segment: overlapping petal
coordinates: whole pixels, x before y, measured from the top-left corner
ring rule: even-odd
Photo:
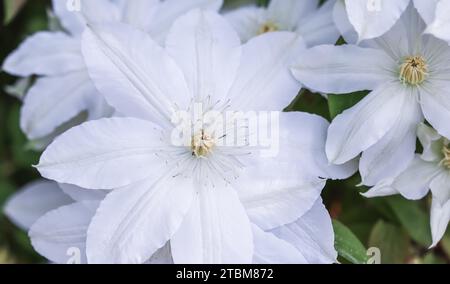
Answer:
[[[95,213],[98,206],[98,201],[85,201],[64,206],[49,212],[39,219],[31,228],[29,234],[33,246],[35,250],[48,259],[56,263],[66,264],[78,264],[87,263],[85,246],[86,244],[86,232],[91,220]]]
[[[84,70],[84,62],[81,53],[80,41],[61,32],[39,32],[28,38],[20,45],[18,49],[8,56],[3,64],[2,69],[11,74],[19,76],[44,75],[56,75],[74,71]]]
[[[25,230],[27,230],[41,217],[48,212],[64,205],[67,205],[73,202],[68,195],[64,194],[58,186],[58,184],[54,182],[43,180],[38,180],[27,185],[9,199],[4,208],[4,212],[16,225]]]
[[[87,248],[87,255],[89,263],[143,263],[153,255],[156,251],[164,246],[169,239],[177,232],[187,213],[192,206],[195,193],[193,181],[180,176],[174,177],[168,172],[155,179],[147,179],[110,193],[101,203],[99,208],[88,229]]]
[[[382,83],[396,79],[395,71],[397,67],[397,63],[385,53],[380,50],[368,48],[363,48],[351,45],[338,46],[326,45],[322,45],[310,49],[302,53],[300,58],[292,69],[293,75],[303,84],[310,89],[326,93],[340,94],[344,94],[362,90],[372,90],[378,87]]]
[[[402,108],[406,100],[414,100],[410,90],[403,87],[400,83],[395,82],[383,85],[372,92],[356,105],[335,118],[328,131],[328,136],[326,148],[328,159],[332,162],[338,164],[342,164],[354,158],[360,153],[366,150],[382,139],[394,125],[397,119],[403,114],[397,111]]]
[[[196,263],[224,264],[239,263],[251,263],[253,254],[253,239],[250,222],[244,209],[234,189],[230,186],[219,185],[215,187],[204,187],[198,186],[195,198],[188,214],[184,220],[181,226],[171,240],[171,246],[173,258],[175,263],[189,264]]]

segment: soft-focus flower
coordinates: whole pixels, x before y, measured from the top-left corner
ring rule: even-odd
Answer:
[[[35,75],[40,76],[27,93],[21,112],[21,128],[30,140],[39,140],[39,144],[45,144],[63,131],[77,124],[81,121],[95,119],[111,115],[113,111],[104,101],[103,97],[98,93],[88,75],[81,52],[81,35],[88,22],[95,23],[115,22],[120,21],[144,30],[154,37],[160,40],[164,38],[170,26],[177,17],[196,7],[202,7],[218,10],[222,4],[222,0],[190,0],[186,1],[170,0],[164,2],[157,0],[80,0],[79,6],[74,1],[60,0],[53,0],[53,10],[65,31],[49,31],[39,32],[26,39],[24,43],[6,59],[3,65],[3,70],[13,75],[24,77]],[[87,112],[87,116],[77,117],[81,112]]]
[[[441,136],[433,129],[421,123],[418,130],[418,136],[423,148],[423,153],[415,157],[406,170],[397,176],[383,181],[363,195],[367,197],[373,197],[386,196],[400,193],[403,197],[414,200],[423,198],[431,189],[432,195],[431,218],[431,228],[434,246],[438,243],[444,234],[450,219],[450,141],[446,138]]]
[[[334,23],[332,13],[335,0],[328,1],[319,8],[319,0],[271,0],[267,8],[254,6],[244,6],[225,14],[227,18],[236,30],[243,42],[245,42],[256,36],[269,32],[278,31],[287,31],[294,32],[302,36],[308,46],[312,46],[322,44],[335,44],[339,37],[339,33]]]
[[[5,215],[15,224],[24,230],[28,231],[33,247],[50,261],[63,264],[68,263],[81,264],[86,263],[85,245],[87,228],[100,202],[106,196],[104,191],[82,189],[73,185],[59,184],[55,182],[44,180],[38,180],[23,187],[7,201],[4,210]],[[152,264],[172,263],[169,247],[164,247],[145,263]],[[79,259],[73,259],[73,253],[79,253]]]
[[[174,145],[171,137],[176,126],[174,115],[181,111],[195,112],[197,103],[205,107],[200,116],[215,110],[219,116],[229,111],[275,111],[283,109],[298,92],[300,85],[291,75],[287,67],[303,48],[303,41],[293,33],[270,33],[253,39],[243,46],[234,30],[218,14],[196,10],[176,21],[169,34],[163,49],[146,34],[125,25],[101,25],[88,29],[83,36],[83,51],[91,78],[109,103],[126,117],[104,119],[85,123],[61,135],[43,154],[38,168],[43,177],[89,189],[111,190],[93,214],[87,232],[86,248],[87,260],[92,263],[143,263],[170,241],[170,250],[175,263],[186,263],[317,262],[333,262],[336,256],[330,219],[319,198],[326,178],[346,178],[355,171],[354,162],[341,166],[329,166],[324,152],[327,121],[317,116],[301,113],[279,113],[279,155],[263,159],[257,147],[250,147],[247,142],[238,146],[222,146],[220,142],[232,134],[234,127],[230,125],[220,133],[214,124],[197,129],[197,123],[187,125],[193,132],[188,145]],[[62,218],[59,212],[50,219]],[[53,221],[42,222],[44,228]],[[242,135],[244,142],[251,136]]]
[[[423,116],[441,133],[450,137],[450,124],[446,123],[450,118],[450,48],[447,43],[428,35],[423,35],[425,25],[414,8],[410,7],[393,29],[382,37],[374,40],[367,40],[362,48],[354,45],[332,46],[327,45],[315,47],[304,53],[299,61],[292,70],[296,78],[306,86],[312,89],[331,94],[344,94],[364,90],[374,90],[356,105],[335,118],[329,129],[326,149],[329,160],[337,165],[355,158],[363,151],[360,164],[360,172],[363,179],[363,184],[371,186],[383,179],[394,176],[404,169],[414,156],[417,125],[423,120]]]
[[[73,200],[61,190],[56,182],[42,180],[38,180],[25,186],[10,198],[5,205],[3,211],[10,220],[19,227],[24,230],[29,230],[32,225],[41,217],[46,213],[61,206],[67,205],[73,202]]]
[[[399,21],[401,17],[406,11],[409,5],[415,6],[423,20],[428,24],[433,21],[437,4],[440,0],[339,0],[336,4],[334,13],[336,24],[343,35],[349,35],[351,29],[357,32],[350,42],[362,41],[368,39],[373,39],[382,36],[387,32]]]
[[[428,27],[426,32],[432,34],[437,37],[448,42],[450,45],[450,16],[449,18],[450,10],[450,0],[440,0],[437,6],[435,16],[433,21]]]

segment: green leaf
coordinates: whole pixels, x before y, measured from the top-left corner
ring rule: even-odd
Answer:
[[[369,241],[369,246],[374,247],[379,249],[381,253],[381,263],[386,264],[399,264],[404,263],[408,256],[409,238],[406,232],[401,228],[381,220],[373,227]]]
[[[26,149],[27,143],[28,142],[25,136],[22,132],[19,126],[20,108],[19,104],[15,104],[15,105],[11,107],[8,119],[9,135],[11,142],[12,157],[16,167],[21,168],[31,168],[31,166],[38,163],[39,159],[39,153],[34,152]]]
[[[430,252],[426,254],[421,263],[424,264],[446,264],[446,260],[445,259],[441,257],[436,255],[435,253],[431,252]]]
[[[411,238],[419,244],[427,248],[432,244],[430,225],[429,217],[420,206],[420,203],[416,201],[410,201],[405,199],[400,196],[393,196],[385,199],[398,219],[403,228],[407,231]]]
[[[258,4],[256,0],[225,0],[222,8],[224,11],[228,11],[236,9],[242,7],[240,6],[253,5]]]
[[[11,22],[20,11],[23,7],[27,0],[5,0],[3,1],[4,5],[4,9],[5,13],[4,18],[4,23],[5,25]]]
[[[335,247],[339,255],[339,256],[352,263],[357,264],[366,264],[368,259],[367,250],[357,237],[344,225],[337,220],[333,220],[333,226],[335,234]]]
[[[0,210],[4,204],[9,197],[14,193],[14,185],[12,185],[9,181],[5,180],[0,180]]]
[[[357,92],[348,94],[342,94],[336,95],[332,94],[328,95],[328,103],[329,111],[331,119],[333,119],[347,109],[351,108],[364,98],[368,93],[368,91],[359,91],[361,92]]]
[[[310,113],[318,115],[323,117],[327,119],[329,118],[327,102],[326,98],[316,93],[312,93],[306,89],[302,89],[298,95],[294,100],[284,111],[298,111]]]
[[[441,246],[444,252],[449,259],[450,259],[450,226],[447,230],[446,234],[445,234],[440,243]]]

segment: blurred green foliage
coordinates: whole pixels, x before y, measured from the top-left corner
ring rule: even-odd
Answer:
[[[450,234],[448,233],[437,248],[428,250],[431,240],[429,225],[429,199],[418,202],[408,201],[398,196],[385,198],[367,199],[359,195],[368,189],[356,186],[360,183],[359,175],[345,181],[329,181],[323,195],[325,204],[335,220],[333,224],[336,235],[336,247],[340,255],[339,259],[340,263],[365,263],[368,259],[366,248],[377,247],[381,250],[381,259],[383,263],[450,263]],[[18,188],[40,177],[31,165],[36,164],[40,154],[26,149],[27,141],[19,128],[20,100],[5,93],[5,88],[14,83],[16,79],[2,72],[0,76],[0,207]],[[19,5],[22,0],[2,0],[0,35],[1,40],[0,53],[0,62],[29,35],[37,31],[48,29],[47,13],[50,6],[50,0],[39,0],[27,1],[23,6]],[[329,120],[355,104],[368,93],[360,92],[349,95],[331,95],[327,97],[303,90],[285,111],[304,111],[320,115]],[[45,261],[33,251],[26,233],[18,229],[2,215],[0,219],[0,263],[40,263]],[[226,0],[226,8],[232,8],[255,0]],[[257,4],[263,6],[268,4],[268,0],[256,0]]]

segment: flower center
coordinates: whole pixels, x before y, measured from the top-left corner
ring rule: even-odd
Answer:
[[[450,145],[447,144],[449,143],[445,143],[443,148],[442,151],[442,152],[444,156],[443,161],[442,159],[441,164],[445,167],[450,170]]]
[[[261,26],[258,32],[258,35],[265,34],[265,33],[274,32],[279,30],[279,26],[275,23],[271,21],[267,21]]]
[[[403,63],[400,67],[400,73],[399,77],[402,82],[412,85],[418,85],[425,81],[428,75],[428,66],[426,61],[423,57],[419,56],[410,56],[406,57]]]
[[[191,145],[192,155],[198,158],[203,158],[209,155],[212,151],[216,143],[214,139],[210,135],[206,134],[204,130],[201,131],[201,132],[193,136],[191,141]]]

